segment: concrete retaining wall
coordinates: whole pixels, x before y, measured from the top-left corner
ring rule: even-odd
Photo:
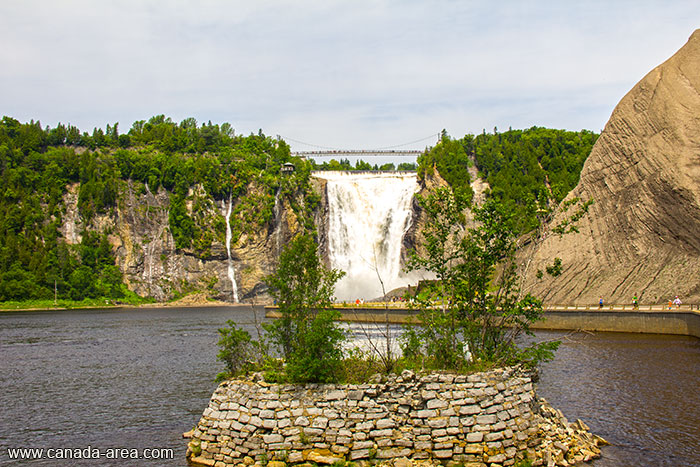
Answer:
[[[617,311],[604,310],[600,311],[550,311],[545,313],[545,320],[535,323],[532,329],[603,331],[635,333],[646,333],[680,335],[686,335],[700,338],[700,312],[691,311]]]
[[[662,306],[657,306],[657,309],[641,310],[632,310],[630,306],[620,310],[610,306],[599,311],[595,306],[578,308],[585,308],[576,310],[573,306],[568,310],[549,310],[544,313],[545,320],[532,324],[532,329],[601,331],[636,333],[644,333],[686,335],[700,338],[700,312],[688,309],[674,310],[664,310]],[[417,317],[413,311],[403,308],[392,308],[386,312],[373,308],[359,308],[355,309],[340,309],[343,321],[384,323],[388,318],[390,323],[403,324],[416,321]],[[281,314],[273,307],[268,307],[266,316],[270,318],[278,318]]]

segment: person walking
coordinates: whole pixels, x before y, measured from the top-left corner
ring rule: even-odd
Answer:
[[[633,309],[636,310],[638,309],[638,299],[636,295],[633,298],[632,302],[633,306]]]
[[[676,305],[676,308],[679,309],[682,303],[678,296],[676,296],[673,302],[674,305]]]
[[[602,297],[600,297],[599,302],[599,310],[602,310],[603,309],[604,301]]]

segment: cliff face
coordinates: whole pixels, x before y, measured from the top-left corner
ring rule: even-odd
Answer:
[[[203,252],[177,248],[169,224],[170,194],[162,188],[155,194],[128,181],[120,194],[116,209],[92,219],[86,226],[79,215],[77,206],[79,185],[69,186],[64,198],[65,213],[61,233],[69,244],[78,244],[81,239],[79,233],[84,229],[110,232],[109,239],[115,253],[117,265],[123,273],[124,281],[130,289],[139,295],[162,301],[172,298],[174,294],[196,290],[205,291],[210,298],[233,302],[233,287],[228,275],[228,257],[224,236],[215,234],[210,248]],[[248,301],[253,298],[264,301],[267,297],[262,279],[274,270],[281,248],[300,229],[295,215],[287,202],[278,200],[275,205],[273,219],[264,228],[242,235],[230,244],[239,300]],[[225,225],[228,200],[211,199],[199,186],[189,192],[188,213],[193,215],[193,202],[199,203],[201,226],[214,232],[216,222]]]
[[[425,248],[421,245],[421,233],[424,228],[427,221],[427,216],[415,196],[412,202],[412,222],[410,227],[404,236],[403,240],[402,255],[402,264],[405,264],[408,258],[408,253],[415,248],[422,255],[426,254]],[[486,191],[490,188],[487,181],[479,177],[476,165],[472,159],[472,164],[469,168],[470,183],[473,193],[473,197],[472,202],[474,206],[481,206],[484,202],[486,198]],[[441,177],[437,169],[435,167],[432,172],[425,175],[425,177],[419,180],[420,188],[417,194],[423,197],[427,197],[434,189],[441,187],[449,187],[449,183]],[[468,227],[474,227],[473,214],[470,209],[465,212]]]
[[[560,236],[551,232],[534,250],[523,252],[522,262],[530,262],[524,288],[551,303],[597,303],[600,296],[609,302],[629,303],[635,294],[642,302],[655,303],[664,302],[676,295],[687,301],[700,299],[700,144],[700,29],[692,34],[687,44],[668,60],[647,74],[618,104],[585,164],[578,185],[566,198],[594,199],[587,214],[577,224],[579,232]],[[562,275],[555,277],[545,274],[539,279],[537,271],[544,271],[557,257],[562,259]],[[560,224],[570,211],[556,216],[550,227]]]
[[[421,255],[426,255],[426,251],[422,243],[422,237],[421,233],[423,230],[427,221],[427,215],[418,201],[415,195],[412,201],[411,210],[412,208],[411,224],[403,238],[402,251],[402,267],[406,264],[409,258],[409,255],[412,250],[416,250]],[[433,190],[439,187],[447,187],[449,185],[440,175],[436,169],[431,174],[427,174],[421,179],[419,179],[420,188],[417,194],[423,197],[427,197]]]

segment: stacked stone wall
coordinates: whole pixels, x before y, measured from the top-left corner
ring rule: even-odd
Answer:
[[[311,462],[330,465],[339,461],[379,461],[403,458],[416,460],[455,461],[508,466],[525,457],[544,457],[535,450],[543,445],[539,405],[530,376],[512,368],[470,375],[430,374],[418,376],[406,370],[400,376],[378,377],[372,383],[359,385],[282,385],[236,380],[224,382],[216,390],[199,423],[190,434],[192,438],[188,446],[188,456],[192,463],[215,466],[234,465],[276,459],[291,463]],[[572,450],[569,457],[582,453]]]

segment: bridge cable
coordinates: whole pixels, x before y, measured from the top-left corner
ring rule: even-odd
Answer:
[[[342,150],[342,149],[336,147],[332,147],[324,146],[308,143],[290,138],[280,135],[281,138],[286,141],[291,141],[300,144],[317,148],[321,149],[337,151]]]
[[[436,134],[431,135],[421,139],[402,144],[384,147],[379,148],[375,148],[372,150],[376,150],[379,151],[384,150],[395,149],[401,147],[406,146],[424,141],[431,139],[435,139],[436,137],[440,135],[440,133],[436,133]]]
[[[380,151],[394,149],[432,139],[434,139],[441,134],[440,133],[436,133],[426,137],[413,141],[401,144],[383,147],[364,150],[365,152]],[[290,141],[295,143],[320,149],[335,151],[342,151],[345,150],[337,147],[324,146],[305,142],[301,141],[291,138],[280,135],[281,138],[286,141]]]

